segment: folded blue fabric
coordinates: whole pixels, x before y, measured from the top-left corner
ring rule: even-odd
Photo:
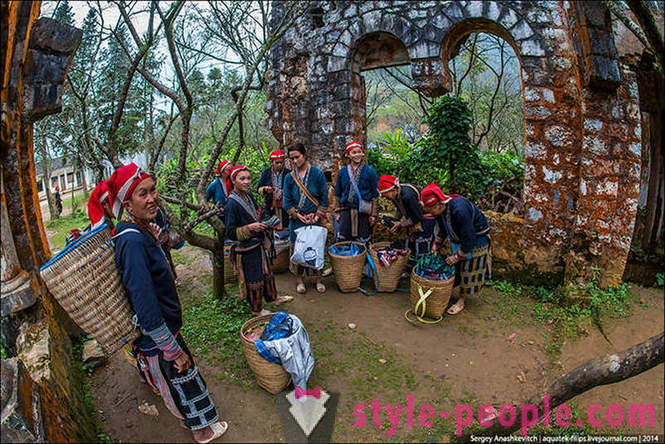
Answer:
[[[255,345],[257,351],[262,357],[270,362],[277,364],[281,364],[281,360],[277,357],[273,356],[262,341],[270,341],[284,338],[290,336],[293,332],[293,320],[289,317],[288,313],[282,312],[275,312],[263,332],[260,339],[254,339]]]

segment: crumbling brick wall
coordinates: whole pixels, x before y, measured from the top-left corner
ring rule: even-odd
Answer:
[[[564,272],[569,281],[587,281],[598,267],[602,284],[619,284],[632,237],[640,172],[640,126],[637,89],[634,73],[617,61],[609,13],[601,2],[536,1],[532,2],[456,1],[322,1],[310,3],[310,8],[270,53],[268,100],[266,109],[273,134],[283,146],[298,141],[307,145],[315,162],[325,169],[336,170],[341,163],[345,143],[354,138],[366,143],[364,85],[361,70],[410,62],[413,85],[429,96],[438,96],[451,88],[447,62],[455,56],[461,40],[474,31],[497,34],[512,45],[521,62],[525,116],[525,210],[519,230],[512,230],[516,238],[528,238],[529,251],[517,251],[505,260],[509,267],[533,270],[544,274]],[[283,11],[277,6],[272,19],[276,20]]]

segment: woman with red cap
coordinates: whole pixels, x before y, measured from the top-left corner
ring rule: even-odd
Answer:
[[[290,174],[290,170],[285,167],[286,154],[280,150],[275,150],[270,154],[269,159],[271,163],[271,167],[264,170],[261,175],[258,185],[258,192],[265,196],[265,212],[264,219],[272,215],[276,215],[280,218],[282,228],[288,220],[288,215],[282,207],[284,182],[286,176]]]
[[[218,422],[218,415],[205,383],[180,332],[182,325],[182,311],[171,269],[159,244],[160,229],[152,220],[156,217],[158,208],[155,181],[133,163],[116,170],[107,182],[110,195],[114,196],[113,213],[120,220],[116,226],[115,249],[116,262],[142,334],[132,345],[139,372],[153,389],[159,392],[169,411],[180,420],[185,427],[193,431],[194,440],[199,443],[206,443],[218,438],[228,429],[227,422]]]
[[[335,216],[339,226],[338,241],[347,241],[356,240],[365,244],[369,242],[371,237],[371,227],[375,223],[378,212],[377,200],[378,196],[378,179],[377,174],[373,167],[365,164],[365,153],[360,143],[353,141],[346,145],[345,156],[349,161],[348,165],[339,170],[335,186]]]
[[[425,212],[435,215],[438,230],[437,239],[433,248],[433,252],[437,252],[444,239],[449,238],[452,251],[452,255],[446,258],[446,263],[456,266],[455,284],[459,289],[459,299],[448,309],[447,313],[453,315],[458,313],[464,309],[464,300],[466,296],[479,293],[483,286],[488,265],[489,239],[489,226],[487,220],[481,211],[467,199],[458,195],[445,195],[437,185],[431,183],[421,191],[421,199]]]
[[[396,176],[384,175],[380,177],[378,186],[379,194],[393,202],[396,208],[396,217],[389,229],[392,234],[403,228],[406,232],[408,247],[411,251],[412,256],[416,257],[430,252],[434,238],[434,232],[435,220],[433,216],[424,214],[420,201],[420,193],[414,185],[408,184],[401,184]]]
[[[232,190],[228,198],[225,214],[226,236],[234,242],[231,252],[231,257],[236,268],[241,294],[248,300],[253,314],[257,316],[265,315],[271,313],[263,308],[263,301],[279,304],[293,299],[288,296],[277,296],[274,277],[270,268],[270,259],[267,252],[271,250],[272,234],[269,227],[260,221],[258,205],[249,190],[251,183],[251,175],[249,169],[244,166],[233,166],[230,171]]]
[[[231,185],[228,173],[230,172],[231,166],[230,162],[226,160],[222,160],[216,168],[216,179],[206,188],[206,196],[208,200],[213,202],[223,212],[231,189]]]

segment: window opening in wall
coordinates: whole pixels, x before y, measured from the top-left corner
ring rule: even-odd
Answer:
[[[451,76],[451,95],[463,98],[469,107],[471,118],[470,136],[472,145],[476,150],[487,181],[484,191],[478,199],[479,205],[484,209],[489,209],[500,212],[522,214],[523,204],[525,122],[519,59],[510,44],[501,37],[485,33],[471,33],[463,39],[457,56],[447,62]]]
[[[324,17],[324,12],[323,8],[319,7],[315,7],[310,10],[311,15],[314,28],[315,29],[319,28],[324,26],[323,15]]]

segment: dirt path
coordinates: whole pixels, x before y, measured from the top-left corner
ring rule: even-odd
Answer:
[[[500,299],[492,288],[485,289],[484,301],[471,300],[463,313],[433,326],[412,326],[402,317],[408,306],[408,295],[404,293],[380,294],[369,298],[359,293],[345,294],[337,292],[332,278],[327,278],[328,292],[321,296],[312,289],[282,308],[299,316],[308,329],[317,364],[310,380],[310,385],[320,385],[327,391],[340,393],[333,439],[337,441],[440,440],[455,430],[453,420],[437,421],[433,428],[407,427],[402,423],[394,436],[386,436],[388,416],[381,412],[382,427],[373,427],[370,414],[368,425],[354,428],[353,408],[358,403],[370,404],[375,397],[382,403],[406,403],[406,394],[414,394],[417,407],[430,402],[437,410],[446,409],[452,411],[456,403],[469,403],[476,409],[482,404],[519,403],[540,392],[553,380],[589,359],[608,353],[622,350],[661,332],[664,324],[662,291],[637,287],[632,289],[647,307],[637,306],[630,317],[608,321],[605,330],[613,344],[609,345],[595,328],[585,337],[564,345],[559,356],[545,350],[550,329],[534,321],[528,301]],[[179,425],[119,353],[93,375],[93,391],[97,408],[103,412],[105,430],[114,441],[191,442],[191,435]],[[222,369],[224,363],[198,356],[197,360],[221,415],[232,426],[223,442],[248,441],[282,441],[282,432],[274,397],[251,383],[249,388],[229,382]],[[573,403],[579,410],[595,403],[605,407],[612,404],[651,403],[655,408],[655,429],[642,429],[648,433],[663,433],[663,364],[646,373],[614,385],[596,388],[574,399]],[[184,264],[178,266],[178,282],[194,293],[210,291],[210,261],[206,255],[188,247],[179,255]],[[295,295],[293,279],[284,273],[276,278],[280,293]],[[138,412],[138,405],[144,402],[156,405],[160,416],[150,417]],[[349,322],[358,325],[354,330],[348,328]]]

